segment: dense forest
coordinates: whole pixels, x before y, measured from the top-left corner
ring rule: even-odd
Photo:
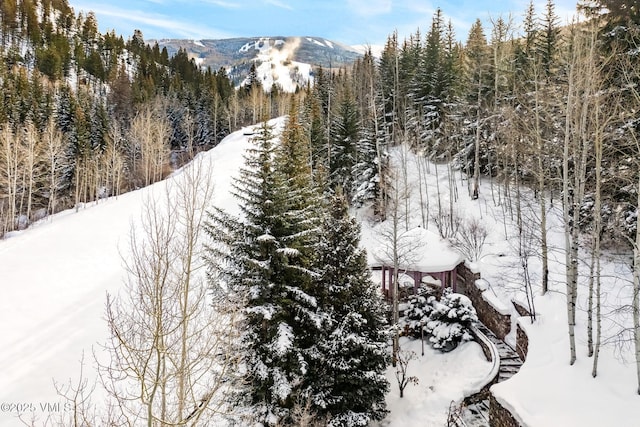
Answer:
[[[504,198],[512,215],[519,215],[520,206],[513,206],[508,195],[524,184],[536,188],[538,194],[549,194],[551,201],[568,196],[575,222],[584,230],[599,229],[607,244],[623,244],[634,235],[638,192],[635,135],[638,97],[636,57],[637,28],[636,5],[622,1],[582,2],[583,19],[562,27],[551,0],[541,12],[534,9],[533,1],[525,12],[522,28],[515,27],[510,17],[497,17],[488,29],[477,19],[463,44],[438,9],[425,36],[418,31],[403,41],[391,34],[379,59],[368,53],[349,69],[316,71],[315,84],[295,95],[296,105],[312,147],[312,167],[327,170],[329,184],[341,186],[352,202],[375,201],[377,215],[384,216],[389,180],[386,166],[387,148],[403,143],[434,161],[446,161],[467,173],[470,193],[477,192],[480,176],[491,177],[496,199]],[[127,41],[114,33],[99,34],[95,15],[76,15],[65,1],[2,1],[0,81],[4,98],[1,107],[0,205],[1,233],[24,227],[43,216],[158,181],[200,150],[212,147],[233,129],[287,113],[291,96],[274,87],[265,93],[255,72],[248,85],[234,89],[224,70],[200,70],[183,49],[171,58],[163,47],[147,45],[137,29]]]
[[[201,150],[211,148],[231,131],[270,115],[282,115],[277,106],[263,103],[265,96],[259,83],[236,91],[224,70],[200,70],[183,50],[170,58],[165,49],[146,44],[140,31],[136,31],[127,41],[113,32],[100,34],[95,16],[91,13],[76,16],[65,0],[2,0],[0,12],[0,83],[2,87],[2,100],[0,108],[0,170],[0,234],[25,227],[33,221],[61,210],[144,186],[163,178],[174,168],[182,164]]]

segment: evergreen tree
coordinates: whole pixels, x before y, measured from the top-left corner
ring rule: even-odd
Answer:
[[[329,426],[367,426],[371,421],[382,419],[386,413],[385,396],[390,386],[384,375],[388,358],[387,349],[388,336],[386,327],[385,306],[377,289],[371,281],[364,250],[359,247],[360,229],[357,221],[349,216],[347,200],[339,189],[337,195],[332,198],[328,212],[324,217],[318,250],[321,269],[319,280],[326,293],[319,301],[320,309],[327,312],[330,318],[319,345],[319,356],[310,367],[315,376],[309,386],[318,413],[329,415]]]
[[[287,180],[288,188],[292,191],[305,191],[312,186],[311,177],[311,157],[310,142],[305,130],[298,117],[298,109],[295,96],[290,105],[288,118],[281,137],[281,142],[278,151],[277,162],[276,166],[280,172],[282,172]]]
[[[416,89],[416,100],[425,104],[432,105],[434,110],[441,101],[444,89],[442,80],[444,53],[445,32],[444,21],[442,16],[442,12],[439,8],[434,15],[430,31],[427,35],[426,44],[421,59],[421,63],[417,78],[418,86]]]
[[[486,162],[481,153],[487,133],[483,131],[484,119],[491,93],[491,79],[488,47],[481,21],[477,19],[471,28],[465,48],[466,68],[466,92],[469,109],[473,118],[467,132],[466,144],[469,148],[468,152],[474,154],[473,162],[468,159],[467,170],[473,170],[473,185],[470,192],[473,199],[478,198],[479,186],[479,179],[481,164]]]
[[[400,132],[399,119],[399,105],[398,98],[400,97],[398,85],[398,61],[399,51],[398,46],[397,33],[393,33],[388,39],[382,52],[379,62],[380,90],[379,97],[379,102],[382,107],[381,116],[385,122],[383,127],[387,141],[389,147],[397,145]]]
[[[543,27],[538,40],[538,50],[545,77],[549,80],[555,73],[557,65],[558,67],[557,57],[559,53],[559,46],[561,39],[559,23],[559,18],[555,12],[555,5],[553,0],[547,0],[545,11],[543,18]]]
[[[599,14],[604,13],[608,22],[625,25],[634,24],[640,24],[640,7],[636,0],[584,0],[579,2],[579,7],[593,14]]]
[[[385,160],[378,157],[376,147],[376,126],[375,119],[370,117],[364,124],[359,138],[357,142],[357,154],[356,161],[354,165],[354,192],[352,198],[353,201],[359,204],[374,200],[380,191],[380,180],[379,169],[376,164]]]
[[[323,112],[321,94],[319,91],[319,86],[315,85],[308,95],[305,98],[304,121],[306,125],[310,140],[311,158],[314,171],[321,167],[327,170],[328,166],[327,162],[328,160],[327,151],[328,147],[327,140],[327,133],[325,115]]]
[[[329,178],[330,184],[333,188],[342,187],[348,199],[350,199],[354,192],[354,169],[356,165],[357,157],[357,144],[359,140],[360,130],[360,119],[358,115],[357,105],[350,89],[350,83],[344,82],[340,96],[340,100],[337,110],[332,119],[333,123],[331,127],[332,132],[331,137],[331,144],[329,156]]]
[[[283,172],[274,166],[273,129],[265,122],[254,139],[257,147],[249,152],[246,165],[235,184],[236,194],[241,203],[242,220],[233,219],[218,210],[208,229],[217,242],[227,244],[225,249],[213,253],[211,257],[222,256],[225,263],[223,275],[235,301],[246,298],[243,311],[245,318],[240,346],[243,362],[243,374],[235,396],[239,404],[251,408],[252,419],[265,425],[288,424],[292,422],[291,409],[304,398],[301,388],[308,370],[307,353],[317,334],[323,318],[317,313],[317,299],[307,293],[312,283],[313,273],[309,270],[311,249],[308,243],[313,234],[313,223],[303,216],[292,214],[290,200],[300,201],[288,191],[287,184],[291,182]]]

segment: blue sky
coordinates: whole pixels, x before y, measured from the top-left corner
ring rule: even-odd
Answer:
[[[491,18],[508,17],[510,12],[517,27],[530,0],[444,0],[438,1],[418,0],[169,0],[69,0],[76,12],[93,10],[96,14],[101,31],[113,30],[127,38],[132,35],[134,29],[140,29],[146,39],[175,38],[199,39],[250,36],[310,36],[321,37],[351,45],[361,44],[382,45],[390,33],[397,29],[402,39],[419,28],[424,34],[428,29],[437,6],[443,10],[445,17],[453,22],[458,39],[465,40],[470,26],[478,17],[485,22],[488,36]],[[575,9],[576,0],[556,0],[556,13],[565,22]],[[539,14],[544,10],[545,0],[534,0]]]

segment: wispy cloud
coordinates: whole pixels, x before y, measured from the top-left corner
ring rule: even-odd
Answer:
[[[291,10],[293,10],[293,7],[286,3],[282,1],[278,0],[265,0],[265,3],[268,4],[284,9]]]
[[[224,38],[233,36],[222,31],[219,31],[209,26],[202,26],[189,22],[181,21],[174,18],[158,14],[151,14],[147,11],[122,9],[109,5],[100,5],[94,4],[90,5],[76,4],[75,10],[91,10],[102,18],[110,18],[131,23],[131,32],[135,29],[141,29],[146,39],[149,36],[148,31],[153,31],[157,35],[151,34],[151,38],[158,38],[163,34],[170,37],[193,39],[218,38]],[[101,19],[99,23],[103,23],[104,19]]]
[[[387,14],[391,13],[393,9],[393,0],[347,0],[347,4],[350,9],[355,13],[362,16],[371,16]]]
[[[243,6],[239,3],[220,0],[203,0],[204,3],[210,4],[216,6],[217,6],[228,9],[238,9],[242,7]]]
[[[416,14],[421,16],[428,15],[433,15],[437,8],[431,1],[415,0],[409,0],[403,3],[403,5],[409,13]]]

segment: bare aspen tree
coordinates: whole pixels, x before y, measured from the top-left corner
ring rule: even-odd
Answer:
[[[594,107],[594,100],[598,98],[598,87],[597,82],[599,70],[596,61],[596,36],[594,31],[584,33],[577,25],[572,25],[569,52],[567,97],[566,95],[563,155],[563,217],[564,223],[566,276],[567,288],[567,310],[570,353],[570,364],[574,365],[576,357],[575,324],[579,273],[578,268],[579,258],[579,235],[580,207],[585,195],[586,171],[589,154],[593,149],[592,141],[593,137],[592,117],[591,113]]]
[[[496,122],[502,118],[502,113],[504,109],[502,98],[508,89],[505,85],[508,81],[512,80],[513,67],[511,57],[511,47],[513,40],[513,23],[510,15],[506,20],[501,17],[495,20],[491,19],[492,25],[491,40],[493,80],[493,107],[495,111],[494,115]],[[492,157],[490,152],[488,162],[487,168],[489,172],[490,188],[494,205],[496,204],[494,186]],[[499,123],[494,124],[500,138]],[[495,166],[499,168],[499,160]]]
[[[550,159],[549,152],[553,148],[549,142],[550,137],[546,127],[553,123],[553,110],[550,83],[547,79],[546,81],[542,61],[537,57],[530,61],[528,69],[530,76],[528,80],[532,90],[525,89],[519,106],[523,111],[515,115],[517,128],[512,137],[521,141],[520,145],[513,144],[514,156],[522,156],[522,167],[527,168],[535,180],[535,192],[538,196],[538,208],[539,214],[535,216],[540,232],[536,237],[540,245],[542,295],[548,291],[549,273],[549,254],[547,216],[547,202],[546,198],[548,186],[547,178],[549,174],[548,164]],[[520,197],[516,202],[516,212],[518,220],[519,239],[528,238],[522,235],[527,233],[526,226],[522,222],[522,205]],[[519,174],[520,160],[514,163]],[[515,191],[520,196],[519,186]],[[519,185],[520,180],[518,175],[517,181]],[[530,209],[537,209],[531,205]],[[521,242],[520,248],[524,248]],[[522,251],[519,256],[523,256]]]
[[[594,92],[592,106],[590,112],[591,116],[590,121],[593,137],[593,154],[595,162],[595,178],[592,253],[592,263],[590,267],[589,282],[588,311],[588,332],[587,343],[589,356],[594,356],[592,372],[593,377],[597,376],[597,371],[601,341],[601,268],[600,264],[601,254],[601,236],[603,227],[602,214],[602,187],[603,179],[602,174],[604,147],[607,129],[618,116],[617,111],[621,102],[610,95],[611,91],[604,90],[606,79],[605,70],[610,61],[614,56],[613,52],[602,58],[596,55],[597,51],[592,48],[588,60],[596,65],[596,73],[594,77]],[[593,342],[594,304],[595,297],[595,347]],[[589,30],[593,34],[597,34],[597,29],[594,24]]]
[[[633,341],[637,381],[637,393],[640,394],[640,215],[636,215],[636,232],[634,237],[628,239],[633,249],[633,260],[632,267],[633,283],[631,308],[633,321],[631,335]],[[640,90],[636,83],[640,73],[637,68],[627,59],[621,67],[626,90],[630,92],[632,105],[628,107],[632,114],[631,118],[635,119],[635,112],[640,104]],[[635,130],[631,129],[627,134],[636,153],[640,153],[640,140]],[[640,209],[640,174],[636,173],[636,177],[637,181],[636,186],[637,197],[636,202],[636,209]]]
[[[229,102],[228,121],[228,125],[229,129],[237,129],[238,125],[238,117],[239,119],[241,109],[240,104],[239,96],[237,91],[234,91],[231,95]]]
[[[407,144],[403,143],[399,148],[400,154],[400,170],[402,174],[402,183],[401,188],[407,189],[408,192],[410,187],[408,172],[408,156],[410,155],[409,151],[410,149]],[[402,199],[404,204],[403,208],[403,212],[405,212],[404,219],[404,227],[405,231],[409,230],[410,214],[409,216],[411,196],[410,194],[406,194]]]
[[[123,181],[125,170],[125,156],[123,144],[123,138],[120,126],[117,121],[113,120],[110,124],[107,141],[103,155],[103,165],[106,182],[109,194],[116,197],[121,194]]]
[[[537,248],[534,248],[534,244],[536,231],[536,221],[525,221],[521,228],[518,240],[519,245],[518,252],[519,250],[520,265],[522,272],[522,280],[524,287],[528,310],[531,314],[531,322],[535,322],[536,316],[533,286],[529,265],[529,259],[534,255]]]
[[[475,108],[474,153],[472,187],[470,190],[470,195],[473,200],[479,198],[480,155],[482,132],[482,127],[484,123],[483,113],[486,111],[485,106],[486,102],[484,96],[487,90],[487,81],[488,74],[487,69],[490,65],[488,53],[488,46],[483,30],[481,21],[478,19],[471,27],[465,48],[466,64],[466,71],[469,88],[469,98],[476,104],[472,107]]]
[[[198,361],[191,354],[194,336],[192,331],[194,325],[199,319],[192,316],[191,312],[204,309],[197,306],[205,301],[205,294],[206,288],[203,283],[191,282],[194,278],[194,271],[202,261],[202,245],[199,238],[200,231],[204,221],[207,207],[212,195],[212,179],[210,169],[205,169],[201,161],[195,161],[183,171],[183,179],[177,179],[177,197],[175,201],[179,214],[177,218],[181,236],[177,249],[178,261],[178,279],[181,283],[181,293],[179,297],[179,313],[181,320],[180,346],[178,362],[178,384],[177,388],[178,410],[179,417],[185,417],[188,403],[189,384],[190,376],[199,372]],[[198,330],[198,334],[203,333],[203,338],[206,338],[206,331]]]
[[[56,127],[52,117],[48,123],[43,133],[44,157],[46,164],[48,178],[47,183],[48,202],[47,211],[48,214],[55,214],[57,205],[57,191],[61,184],[63,176],[63,168],[65,164],[64,150],[62,133]]]
[[[640,394],[640,218],[638,218],[637,223],[635,239],[633,247],[633,295],[632,299],[633,321],[633,325],[634,331],[633,335],[635,351],[636,367],[636,372],[638,384],[637,394]],[[637,206],[640,206],[640,191],[638,192]],[[640,190],[640,176],[638,179],[638,189]]]
[[[578,270],[578,243],[574,239],[573,229],[578,226],[573,221],[573,212],[575,211],[576,189],[572,186],[569,166],[570,156],[575,155],[575,115],[578,110],[579,95],[578,84],[581,70],[579,70],[581,49],[575,25],[571,27],[572,35],[569,63],[567,92],[565,110],[565,120],[563,154],[563,211],[565,246],[565,264],[566,286],[567,312],[570,356],[569,363],[573,365],[576,359],[575,326],[575,314],[577,294]],[[574,167],[579,169],[579,164]]]
[[[186,146],[187,155],[189,160],[193,158],[195,154],[194,139],[195,134],[196,130],[196,125],[195,120],[191,112],[187,111],[183,119],[183,126],[187,137]]]
[[[478,89],[478,96],[477,115],[476,119],[477,121],[477,125],[475,131],[475,136],[474,141],[475,145],[474,154],[474,162],[473,185],[471,196],[473,200],[477,199],[479,196],[479,187],[480,165],[480,151],[481,129],[480,123],[481,121],[481,108],[480,108],[482,96],[481,92],[482,88],[479,84]],[[482,72],[480,72],[480,79],[482,75]]]
[[[264,91],[261,85],[252,85],[249,96],[252,116],[252,123],[257,123],[261,120],[262,116],[262,111],[264,96]]]
[[[593,238],[592,259],[596,262],[591,265],[589,293],[589,299],[588,348],[589,356],[593,355],[592,376],[596,378],[599,358],[599,353],[601,342],[601,271],[600,264],[601,252],[600,248],[601,244],[602,219],[601,215],[602,207],[602,168],[603,146],[603,130],[601,126],[597,126],[594,142],[595,168],[595,182],[594,223]],[[595,292],[596,326],[596,330],[595,347],[593,347],[592,316],[593,296]],[[597,125],[600,123],[600,103],[597,98],[595,109],[595,121]],[[593,282],[595,280],[595,290]]]
[[[161,106],[155,105],[141,109],[131,123],[131,137],[133,146],[130,155],[130,160],[133,177],[137,185],[146,186],[163,178],[165,168],[168,164],[170,151],[169,142],[169,132],[170,126],[166,118],[161,111]]]
[[[54,387],[58,396],[64,400],[64,410],[52,425],[63,425],[71,427],[94,426],[99,424],[97,409],[95,403],[92,399],[97,383],[95,380],[90,382],[85,375],[85,355],[83,351],[80,362],[80,368],[78,380],[74,382],[70,381],[63,383],[54,380]],[[107,415],[102,421],[102,424],[113,425],[105,420],[111,421]]]
[[[74,185],[75,207],[76,211],[80,208],[80,204],[88,201],[88,197],[90,186],[90,175],[92,174],[91,157],[86,153],[81,153],[75,158],[74,179]]]
[[[168,184],[167,193],[148,200],[144,209],[141,227],[132,226],[129,254],[124,255],[128,275],[126,293],[116,296],[108,295],[106,311],[111,337],[106,346],[111,358],[109,363],[101,366],[102,383],[132,425],[210,425],[220,413],[224,404],[223,389],[234,355],[231,351],[232,330],[235,326],[234,316],[212,310],[202,263],[202,245],[199,232],[212,191],[210,172],[197,162],[186,167],[176,179],[175,188]]]
[[[20,159],[18,143],[14,134],[10,126],[4,125],[0,131],[0,146],[1,152],[0,159],[1,171],[0,180],[1,188],[5,188],[6,194],[1,196],[5,201],[2,206],[6,206],[4,215],[3,234],[14,229],[15,224],[19,174],[20,166]]]
[[[537,61],[533,68],[535,76],[534,79],[534,95],[535,101],[534,124],[534,134],[537,162],[537,175],[540,212],[540,234],[541,250],[542,272],[542,295],[545,295],[548,290],[549,269],[548,264],[547,214],[546,209],[546,180],[547,170],[544,159],[547,148],[541,125],[543,112],[541,112],[542,104],[540,97],[541,89],[540,91],[539,65]]]
[[[409,188],[403,186],[403,180],[395,173],[394,184],[389,193],[387,208],[387,220],[378,236],[379,242],[381,246],[379,255],[384,265],[392,268],[391,288],[392,304],[393,343],[392,364],[396,366],[399,347],[399,332],[398,328],[399,314],[399,276],[403,266],[409,265],[416,260],[417,250],[422,243],[406,233],[406,217],[410,214],[405,209],[404,199],[410,198]]]
[[[32,122],[28,122],[23,131],[21,141],[21,156],[24,160],[23,165],[23,176],[22,183],[23,191],[20,204],[20,213],[24,213],[28,222],[32,220],[33,197],[35,189],[37,177],[36,166],[39,160],[38,145],[39,135],[35,126]],[[23,209],[26,202],[26,210]]]
[[[416,167],[418,172],[418,182],[419,186],[418,188],[420,201],[421,223],[423,228],[428,229],[429,222],[428,219],[430,215],[429,210],[429,201],[427,172],[428,166],[428,160],[422,152],[415,156]]]

